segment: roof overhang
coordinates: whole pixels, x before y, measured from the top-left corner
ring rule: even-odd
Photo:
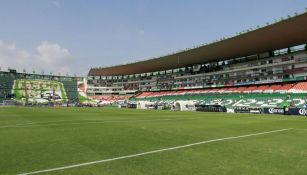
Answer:
[[[211,62],[247,56],[268,51],[280,49],[307,43],[307,13],[305,13],[270,25],[269,25],[259,29],[255,30],[230,38],[217,42],[174,54],[157,58],[123,65],[101,68],[92,68],[87,75],[94,76],[108,76],[125,75],[159,71],[179,68],[195,64]]]

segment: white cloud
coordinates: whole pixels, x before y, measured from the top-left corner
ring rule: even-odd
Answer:
[[[39,73],[43,70],[47,75],[50,71],[55,74],[60,73],[65,74],[67,73],[72,74],[76,67],[75,61],[72,56],[68,49],[62,47],[56,43],[52,43],[45,41],[36,47],[34,52],[29,51],[20,49],[14,44],[16,43],[11,43],[0,40],[0,66],[3,71],[9,67],[17,70],[21,72],[25,68],[27,72],[31,72],[34,70]]]

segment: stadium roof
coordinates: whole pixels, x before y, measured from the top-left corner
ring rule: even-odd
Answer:
[[[200,63],[210,62],[242,57],[273,50],[275,50],[303,44],[307,43],[307,13],[304,13],[258,29],[213,43],[195,48],[169,55],[147,60],[122,65],[100,68],[93,68],[90,70],[88,75],[93,76],[111,76],[135,74],[165,70],[174,69]]]

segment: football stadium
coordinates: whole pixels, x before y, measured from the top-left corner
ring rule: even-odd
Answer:
[[[231,36],[218,39],[213,42],[161,56],[124,64],[104,67],[91,67],[86,77],[20,72],[13,68],[0,71],[0,175],[30,175],[34,174],[67,175],[93,175],[110,174],[143,175],[172,174],[176,175],[201,174],[235,174],[306,175],[307,169],[307,13],[296,14],[253,29],[249,29]]]

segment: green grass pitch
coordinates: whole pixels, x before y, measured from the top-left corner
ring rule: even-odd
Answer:
[[[262,115],[240,114],[189,112],[157,111],[134,110],[110,108],[11,108],[0,108],[0,175],[9,175],[27,173],[61,167],[137,154],[155,150],[170,148],[210,140],[240,136],[289,128],[293,129],[277,132],[205,143],[188,147],[132,157],[83,166],[47,172],[37,174],[64,175],[159,175],[165,174],[170,175],[259,175],[306,175],[307,169],[307,118],[272,115]]]

